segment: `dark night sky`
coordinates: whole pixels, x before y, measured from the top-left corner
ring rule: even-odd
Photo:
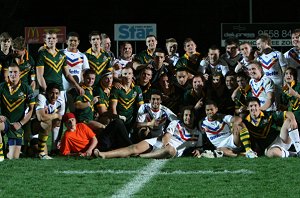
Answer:
[[[159,46],[163,47],[165,38],[173,37],[178,40],[181,51],[184,38],[189,37],[193,38],[197,42],[199,52],[206,53],[207,48],[213,44],[220,45],[220,29],[221,23],[249,23],[249,0],[186,0],[181,2],[168,0],[134,1],[122,0],[124,1],[114,0],[105,1],[101,0],[96,1],[82,0],[71,1],[43,0],[38,1],[34,0],[0,0],[0,6],[1,15],[0,20],[0,32],[7,31],[14,37],[24,35],[24,27],[29,26],[67,26],[67,32],[71,31],[75,31],[79,33],[81,37],[81,43],[79,47],[80,51],[85,51],[90,46],[88,42],[88,33],[93,30],[97,30],[107,33],[113,39],[114,23],[156,23]],[[280,4],[270,0],[253,0],[253,23],[261,23],[300,22],[300,0],[284,1]],[[137,46],[137,50],[141,50],[145,48],[144,42],[138,42]],[[116,43],[113,42],[113,52]]]

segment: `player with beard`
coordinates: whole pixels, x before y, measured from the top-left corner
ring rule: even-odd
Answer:
[[[192,106],[182,108],[180,120],[173,120],[168,126],[166,130],[163,135],[158,137],[144,140],[136,144],[130,146],[107,152],[100,152],[96,148],[94,151],[94,155],[103,159],[108,158],[119,158],[123,157],[136,156],[138,155],[143,158],[151,158],[162,159],[166,158],[179,157],[183,154],[184,150],[190,148],[195,148],[192,152],[193,156],[197,157],[200,156],[200,151],[198,150],[202,145],[202,135],[200,131],[194,125],[194,115]]]

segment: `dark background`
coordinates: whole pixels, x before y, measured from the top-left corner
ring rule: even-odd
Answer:
[[[90,46],[88,39],[88,34],[93,30],[97,30],[101,32],[106,33],[111,37],[112,43],[112,49],[115,53],[116,47],[116,42],[114,42],[114,23],[157,23],[158,46],[164,48],[165,39],[171,37],[176,38],[179,44],[179,52],[183,54],[183,40],[187,37],[193,38],[197,44],[197,51],[205,54],[209,46],[213,44],[220,45],[220,31],[221,23],[249,23],[249,0],[225,0],[221,1],[215,0],[178,0],[174,1],[168,0],[133,1],[123,0],[98,1],[80,0],[72,1],[42,0],[38,1],[34,0],[0,0],[0,32],[8,31],[13,37],[20,36],[24,36],[24,27],[29,26],[66,26],[67,32],[74,31],[79,32],[81,42],[79,47],[80,51],[86,51]],[[300,22],[300,1],[296,0],[275,2],[271,0],[252,0],[252,23],[263,23]],[[138,51],[142,50],[146,47],[144,42],[137,42],[136,49]],[[31,46],[30,49],[34,51],[37,46]]]

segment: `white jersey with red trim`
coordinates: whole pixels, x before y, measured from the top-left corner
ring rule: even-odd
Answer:
[[[65,111],[65,104],[64,100],[62,100],[59,96],[57,100],[54,104],[49,103],[47,99],[44,94],[39,94],[37,97],[37,102],[35,110],[37,111],[41,109],[45,110],[46,113],[49,114],[57,113],[62,116],[64,115]]]
[[[179,120],[173,120],[168,126],[166,130],[166,132],[170,133],[172,135],[169,142],[173,147],[177,149],[177,156],[181,156],[182,153],[184,149],[192,147],[202,146],[202,136],[201,131],[200,131],[195,127],[194,129],[190,129],[184,126],[184,124]]]
[[[69,72],[77,82],[77,83],[81,82],[82,78],[82,71],[86,69],[90,68],[89,65],[86,55],[78,50],[76,53],[68,51],[67,48],[63,50],[66,56],[67,63],[69,70]],[[63,82],[64,90],[68,90],[73,87],[72,84],[67,81],[64,75],[63,76]]]
[[[263,70],[266,76],[272,79],[276,85],[280,86],[281,88],[282,84],[282,67],[286,67],[288,63],[287,62],[287,61],[281,52],[277,51],[272,51],[271,53],[265,54],[260,55],[257,59],[262,65]]]
[[[160,108],[156,111],[154,111],[151,107],[151,103],[145,103],[140,106],[138,111],[137,120],[138,123],[145,122],[151,122],[154,118],[158,125],[159,126],[153,127],[153,129],[151,131],[152,136],[155,137],[162,135],[163,131],[167,124],[174,120],[178,120],[177,116],[168,108],[162,105],[160,105]]]
[[[252,79],[250,79],[249,83],[251,87],[252,96],[253,96],[259,99],[262,107],[266,102],[268,97],[267,94],[267,93],[272,92],[275,94],[275,86],[273,81],[271,78],[267,77],[264,75],[259,81]],[[265,111],[274,111],[276,110],[276,106],[275,102]]]
[[[209,120],[208,117],[205,117],[200,124],[203,131],[205,131],[206,134],[208,138],[215,147],[220,147],[220,144],[231,135],[230,123],[233,116],[231,115],[216,114],[217,118],[218,119],[213,120]]]

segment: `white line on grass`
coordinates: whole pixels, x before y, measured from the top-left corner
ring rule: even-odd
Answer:
[[[152,162],[144,168],[141,170],[137,172],[141,173],[139,174],[130,181],[129,183],[125,184],[123,188],[122,188],[113,195],[111,196],[114,197],[126,197],[124,198],[130,197],[134,194],[139,191],[139,189],[143,187],[145,183],[147,183],[151,178],[155,176],[164,165],[167,161],[168,160],[155,160]]]
[[[158,172],[155,174],[168,175],[176,174],[180,175],[197,174],[254,174],[255,172],[250,170],[244,169],[238,169],[240,170],[235,170],[231,171],[229,170],[217,171],[209,170],[189,171],[184,171],[178,170],[180,171],[164,172]],[[76,174],[98,174],[96,173],[105,174],[135,174],[139,173],[142,174],[148,174],[148,172],[141,170],[142,171],[134,170],[101,170],[89,171],[85,170],[79,171],[72,171],[68,170],[70,171],[56,171],[56,173],[69,174],[69,175]]]

